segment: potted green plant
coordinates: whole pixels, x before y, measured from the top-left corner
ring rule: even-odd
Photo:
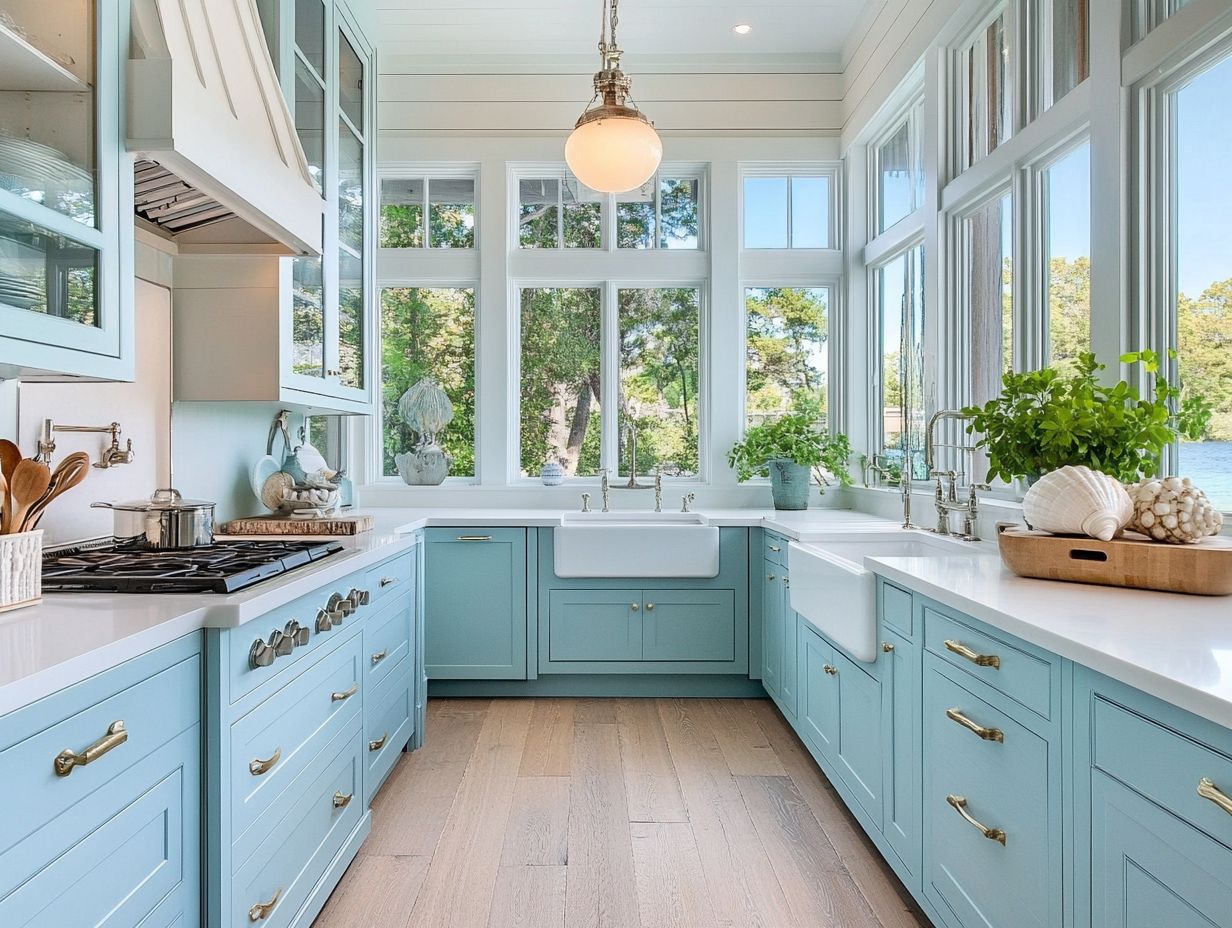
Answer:
[[[736,470],[738,479],[743,482],[755,476],[770,476],[775,509],[798,510],[807,508],[811,472],[822,492],[831,484],[828,473],[842,485],[849,485],[852,481],[847,467],[852,451],[848,438],[842,434],[830,434],[817,430],[814,417],[800,413],[793,413],[760,424],[748,429],[743,440],[735,444],[728,453],[728,464]]]
[[[967,407],[962,412],[972,418],[966,431],[980,436],[976,444],[988,455],[989,476],[1007,481],[1022,477],[1032,482],[1045,473],[1066,465],[1084,465],[1128,483],[1157,473],[1161,451],[1180,436],[1195,440],[1201,438],[1209,423],[1212,408],[1203,398],[1186,394],[1162,373],[1159,355],[1149,349],[1122,355],[1121,362],[1140,365],[1154,380],[1153,396],[1144,399],[1126,380],[1111,385],[1101,382],[1098,375],[1106,366],[1096,362],[1094,353],[1080,354],[1076,373],[1069,376],[1050,368],[1023,373],[1005,373],[1001,394],[981,407]]]

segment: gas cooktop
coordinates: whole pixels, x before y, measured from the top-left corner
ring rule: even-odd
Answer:
[[[43,556],[43,591],[147,593],[235,592],[334,554],[343,548],[338,542],[280,540],[219,541],[208,546],[179,550],[150,550],[112,545],[71,548],[48,552]]]

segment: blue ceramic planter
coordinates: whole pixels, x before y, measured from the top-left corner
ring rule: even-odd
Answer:
[[[770,474],[773,503],[776,510],[807,510],[810,488],[810,468],[799,464],[790,459],[771,459],[767,464]]]

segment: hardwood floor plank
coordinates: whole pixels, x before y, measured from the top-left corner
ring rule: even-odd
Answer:
[[[568,834],[568,863],[566,901],[566,922],[570,928],[635,928],[639,923],[629,824],[616,725],[578,722],[575,731]]]
[[[568,825],[570,802],[570,779],[566,777],[519,777],[516,781],[508,824],[506,829],[501,864],[505,868],[521,866],[563,866],[567,863]]]
[[[798,924],[814,926],[880,925],[878,920],[791,779],[784,777],[737,777],[737,783]]]
[[[854,818],[805,747],[769,700],[747,700],[746,705],[755,716],[773,745],[784,767],[880,922],[886,928],[916,928],[927,923],[926,918]]]
[[[439,840],[411,917],[417,928],[473,928],[488,922],[506,829],[533,705],[531,700],[494,700],[486,713],[482,729]]]
[[[706,708],[713,713],[713,730],[732,776],[786,776],[785,772],[774,750],[757,720],[741,700],[712,699],[706,701]]]
[[[500,868],[494,892],[487,928],[565,928],[566,866],[514,866]],[[374,924],[373,928],[385,928]]]
[[[314,924],[314,928],[371,928],[378,925],[384,928],[402,928],[408,924],[415,901],[426,876],[430,858],[421,856],[367,856],[358,857],[349,867]]]
[[[386,856],[432,856],[451,809],[467,766],[466,762],[418,764],[413,762],[412,755],[403,758],[373,803],[373,825],[371,835],[361,848],[361,855]]]
[[[579,724],[599,724],[616,723],[616,711],[618,700],[614,698],[593,697],[575,699],[575,722]]]
[[[616,713],[627,800],[629,822],[688,822],[688,814],[656,705],[652,700],[620,700]]]
[[[568,699],[536,699],[529,732],[519,771],[519,776],[569,776],[574,735],[575,701]]]
[[[639,908],[642,928],[708,928],[716,923],[692,827],[686,822],[636,823],[631,826],[633,857]]]
[[[714,735],[702,700],[664,699],[656,702],[687,809],[715,917],[715,924],[727,928],[782,928],[794,925],[791,910]]]

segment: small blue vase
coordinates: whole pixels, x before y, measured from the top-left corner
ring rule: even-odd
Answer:
[[[776,510],[807,510],[810,488],[810,468],[799,464],[790,459],[772,459],[766,462],[770,473],[773,503]]]
[[[542,468],[540,474],[542,482],[545,486],[557,486],[563,483],[565,474],[563,466],[558,461],[548,461]]]

